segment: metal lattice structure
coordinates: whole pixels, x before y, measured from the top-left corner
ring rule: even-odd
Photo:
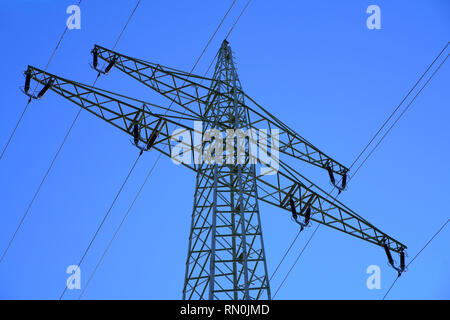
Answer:
[[[107,73],[113,68],[119,70],[168,99],[170,106],[164,107],[144,101],[62,78],[31,66],[27,68],[25,91],[31,97],[41,98],[46,90],[51,90],[112,125],[132,136],[141,144],[148,145],[170,158],[177,152],[176,143],[185,147],[192,160],[181,164],[197,173],[185,279],[183,290],[183,299],[271,299],[270,289],[259,209],[259,200],[290,212],[300,208],[298,215],[307,216],[313,221],[385,248],[389,257],[391,251],[399,253],[404,265],[404,245],[374,226],[288,165],[284,157],[304,162],[326,170],[334,181],[334,174],[345,179],[348,169],[321,151],[258,104],[243,91],[238,77],[232,52],[228,42],[224,41],[219,51],[214,75],[211,79],[130,57],[97,45],[93,49],[94,61],[93,66],[101,73]],[[249,159],[238,163],[239,153],[234,154],[233,163],[199,163],[195,157],[206,146],[195,142],[196,136],[212,129],[221,131],[241,129],[247,131],[265,129],[273,142],[270,130],[277,129],[280,155],[279,168],[270,175],[257,173],[248,145],[243,146]],[[38,95],[28,92],[31,79],[44,86]],[[175,129],[188,136],[188,139],[174,143],[171,136]],[[105,62],[106,69],[98,69],[99,60]],[[195,128],[194,121],[203,123],[202,128]],[[136,137],[137,126],[140,133]],[[224,150],[223,157],[228,157]]]
[[[198,166],[197,178],[186,271],[186,278],[182,297],[187,299],[208,297],[210,299],[231,299],[270,298],[269,282],[259,212],[255,166],[250,164],[238,164],[237,160],[231,164],[204,164]],[[249,122],[245,111],[243,91],[237,74],[230,47],[224,41],[219,53],[214,75],[214,90],[219,93],[223,92],[228,94],[232,101],[226,96],[219,96],[208,104],[208,122],[203,130],[216,129],[224,132],[228,129],[249,129]],[[227,186],[219,186],[218,181],[222,181]]]

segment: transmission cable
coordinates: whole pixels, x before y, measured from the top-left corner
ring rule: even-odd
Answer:
[[[236,26],[239,21],[241,17],[248,7],[251,1],[252,0],[249,0],[246,5],[240,13],[240,14],[230,29],[226,37],[225,36],[225,40],[227,40]],[[212,60],[205,73],[205,78],[211,68],[219,52],[216,52],[216,54],[214,58]],[[203,79],[202,79],[200,83],[203,83]]]
[[[139,197],[143,189],[154,169],[157,163],[156,160],[148,173],[144,181],[133,200],[121,222],[114,232],[113,236],[109,242],[101,257],[90,276],[87,282],[84,286],[83,289],[78,298],[78,300],[80,300],[84,294],[90,283],[93,277],[97,271],[100,265],[104,259],[113,242],[117,236],[120,230],[128,216],[135,203]]]
[[[450,43],[449,41],[435,58],[425,71],[412,87],[407,94],[393,111],[383,124],[371,139],[368,143],[362,150],[353,162],[351,168],[356,163],[372,143],[388,123],[403,104],[409,96],[429,71],[442,54],[446,49]]]
[[[78,298],[78,300],[82,299],[90,283],[104,259],[107,253],[111,247],[113,242],[116,238],[118,234],[125,222],[134,205],[139,197],[142,191],[149,179],[154,169],[158,163],[161,157],[161,153],[159,153],[157,158],[154,163],[152,167],[149,171],[144,181],[140,187],[136,195],[119,225],[116,229],[112,237],[107,246],[103,252],[100,258],[83,289]],[[220,28],[229,13],[237,0],[233,1],[233,2],[223,18],[218,27],[208,42],[205,48],[191,70],[186,80],[188,79],[196,67],[206,50]],[[237,22],[247,8],[250,0],[241,12],[238,18],[235,22],[232,28],[228,33],[226,39],[230,36],[231,32],[234,28],[236,26]],[[205,73],[204,76],[208,73],[213,63],[216,58],[218,53],[214,57],[211,63]],[[166,113],[169,111],[173,103],[172,100]],[[183,115],[186,111],[184,109]]]
[[[74,272],[76,273],[80,267],[84,259],[92,245],[99,233],[106,220],[115,204],[128,180],[135,168],[143,152],[141,151],[132,166],[121,186],[110,206],[102,220],[90,242],[78,264]],[[136,11],[138,7],[142,0],[138,0],[136,5],[129,17],[126,23],[118,37],[114,45],[112,50],[114,50],[130,22]],[[64,295],[67,290],[67,286],[66,285],[59,299],[61,301]],[[100,75],[99,73],[92,87],[94,87],[96,82]],[[77,115],[79,115],[83,109],[80,108]],[[90,94],[89,92],[88,98]]]
[[[418,96],[423,90],[435,75],[447,59],[449,55],[447,55],[445,59],[440,64],[437,69],[436,69],[407,106],[400,115],[388,129],[372,150],[369,153],[353,174],[349,177],[348,182],[354,177],[362,166],[368,159],[383,140],[408,109]],[[372,138],[362,151],[353,162],[349,169],[351,169],[355,165],[357,161],[372,143],[380,133],[385,126],[416,87],[419,82],[423,79],[426,73],[428,73],[431,68],[442,54],[448,46],[450,42],[444,46],[444,47],[438,55],[407,94],[402,101],[399,106],[397,106],[392,114],[388,118],[382,126]],[[293,265],[283,280],[281,284],[275,293],[274,297],[284,283],[287,278],[295,265],[303,253],[318,229],[322,225],[318,224],[312,234],[296,259]],[[293,246],[298,237],[296,237],[293,242],[290,246],[282,260],[283,260]],[[335,187],[334,186],[330,193],[334,191]],[[281,261],[277,268],[278,271]],[[276,272],[271,276],[273,277]],[[340,195],[338,194],[336,198]]]
[[[115,204],[128,180],[135,168],[142,154],[143,153],[139,153],[139,154],[132,166],[129,172],[121,186],[110,206],[102,220],[96,231],[94,235],[90,241],[81,258],[74,273],[76,273],[80,267],[84,259],[92,245],[99,233],[106,220]],[[62,299],[64,295],[67,290],[67,286],[66,285],[59,299],[60,300]]]
[[[359,170],[373,153],[381,143],[387,135],[397,123],[408,110],[417,97],[423,90],[426,86],[440,69],[442,66],[447,60],[450,54],[445,57],[445,58],[431,76],[422,87],[407,106],[401,113],[397,119],[394,122],[388,129],[372,150],[369,153],[366,157],[358,167],[355,172],[352,176],[353,177]]]
[[[0,156],[0,161],[1,161],[16,132],[32,100],[32,98],[30,98],[26,104],[13,130],[10,135],[8,140],[2,151],[1,155]],[[44,70],[44,76],[57,51],[63,39],[67,32],[68,28],[67,24],[66,26],[58,41],[56,46],[53,51],[47,64]],[[81,5],[82,0],[80,0],[77,6]],[[38,84],[37,83],[35,89],[36,90],[38,86]],[[71,17],[75,16],[75,11],[72,16]],[[0,262],[1,264],[1,259]]]
[[[440,228],[431,238],[425,245],[414,257],[409,263],[407,266],[407,269],[413,262],[422,252],[434,239],[439,233],[443,230],[450,220],[449,218]],[[388,295],[395,284],[400,277],[401,276],[397,276],[396,278],[384,296],[382,300],[385,300],[387,296]]]
[[[20,229],[32,206],[39,193],[47,178],[53,166],[68,138],[83,109],[80,108],[74,118],[67,132],[66,133],[62,142],[59,146],[56,153],[51,162],[47,170],[36,191],[25,212],[20,221],[14,233],[2,255],[0,259],[0,264],[1,264],[10,248],[17,234]],[[100,74],[98,74],[92,86],[93,87],[95,86],[97,81],[99,78]],[[131,15],[131,18],[136,10],[137,5]],[[120,38],[125,30],[123,29],[119,37]],[[118,43],[117,40],[113,48],[115,48]],[[141,2],[141,0],[138,0],[137,6]],[[129,18],[126,25],[127,26],[130,20]],[[89,97],[90,93],[86,96]]]
[[[289,252],[292,248],[294,244],[302,231],[301,228],[292,242],[279,263],[269,279],[269,284],[270,282],[276,273],[283,262],[287,256]]]
[[[373,152],[378,146],[387,134],[403,115],[412,103],[434,76],[448,58],[448,54],[444,60],[438,67],[427,81],[422,87],[405,109],[396,120],[394,123],[383,136],[381,140],[377,144],[371,151],[368,156],[364,159],[363,163],[358,167],[354,174],[348,179],[349,183],[351,180],[357,173],[362,166],[372,154]],[[316,228],[303,248],[294,263],[294,264],[289,271],[283,280],[280,286],[276,292],[278,292],[281,287],[284,283],[287,278],[295,265],[301,256],[313,237],[321,225],[319,223]],[[351,169],[356,162],[354,162],[350,168]],[[334,186],[331,192],[336,188]],[[289,247],[292,248],[293,244]],[[442,52],[438,55],[440,56]],[[337,194],[336,198],[339,196]],[[295,241],[297,239],[294,239],[294,243]],[[444,49],[447,47],[446,45]]]
[[[234,29],[239,21],[241,17],[244,13],[248,7],[251,2],[251,0],[248,0],[248,1],[243,9],[236,20],[226,36],[225,39],[229,39],[228,38],[231,34]]]

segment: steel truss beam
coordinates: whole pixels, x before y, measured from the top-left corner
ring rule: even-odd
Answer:
[[[114,67],[142,83],[172,101],[188,114],[194,113],[202,118],[204,122],[209,122],[209,111],[207,106],[214,105],[215,101],[220,98],[233,102],[233,87],[227,82],[222,83],[224,90],[217,92],[219,82],[212,79],[185,72],[127,56],[97,45],[93,48],[98,51],[98,57],[107,63],[116,58]],[[279,129],[280,152],[326,170],[328,165],[335,174],[342,175],[349,170],[344,166],[324,153],[268,112],[247,95],[238,87],[238,95],[243,95],[243,99],[236,102],[243,107],[242,112],[247,112],[248,127],[256,129],[261,128],[270,130]],[[228,128],[233,128],[233,123],[229,123]]]

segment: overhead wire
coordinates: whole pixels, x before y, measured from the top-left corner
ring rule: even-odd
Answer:
[[[60,153],[77,121],[83,109],[81,107],[77,112],[63,139],[56,152],[47,170],[42,179],[29,204],[17,226],[13,235],[10,240],[0,259],[0,264],[2,263],[24,222],[29,213],[30,210],[40,191],[53,167]],[[138,0],[136,8],[132,11],[131,17],[133,16],[141,0]],[[100,74],[98,74],[92,86],[93,87],[95,86],[99,78]],[[122,35],[125,29],[123,29],[119,36],[119,40]],[[125,26],[127,27],[130,20],[129,18]],[[116,41],[113,50],[117,45],[119,41]],[[90,93],[86,96],[89,97]]]
[[[284,255],[278,264],[276,268],[272,274],[269,279],[269,283],[277,272],[279,268],[287,256],[290,251],[297,240],[299,236],[302,231],[301,229],[300,229],[295,237],[286,251]]]
[[[62,142],[58,148],[56,153],[52,160],[39,185],[27,207],[13,235],[10,239],[7,246],[2,255],[0,259],[0,264],[2,263],[8,252],[18,233],[22,226],[24,221],[28,215],[31,208],[38,195],[48,176],[50,172],[68,137],[74,126],[76,121],[81,113],[79,111],[71,124],[67,132],[64,137]]]
[[[109,207],[106,213],[93,236],[90,241],[74,271],[74,273],[76,273],[80,267],[92,245],[99,233],[116,202],[119,197],[136,166],[142,154],[140,152],[137,158],[133,164],[126,177]],[[67,290],[67,286],[66,285],[59,299],[60,300],[62,299]]]
[[[407,268],[411,265],[414,261],[423,251],[435,238],[439,233],[443,230],[450,220],[449,218],[439,229],[430,239],[420,251],[416,254],[412,260],[408,263]],[[394,286],[397,281],[400,277],[399,275],[398,275],[393,282],[383,297],[382,300],[385,300],[388,295]]]
[[[428,84],[446,61],[447,61],[449,55],[447,55],[444,60],[440,63],[437,69],[433,72],[431,76],[422,87],[407,106],[401,113],[399,116],[383,135],[381,139],[379,140],[375,146],[369,153],[357,168],[354,173],[351,177],[350,179],[352,179],[364,164],[377,148],[392,129],[408,110],[412,104],[418,96]]]
[[[447,48],[450,42],[448,42],[424,72],[419,79],[403,99],[399,105],[398,105],[376,133],[355,159],[349,168],[350,170],[354,166],[368,148],[399,109],[421,81],[424,77],[438,60]],[[428,84],[446,61],[449,55],[447,55],[445,59],[441,62],[437,68],[432,74],[406,107],[399,116],[384,134],[375,146],[369,153],[353,174],[348,178],[348,182],[350,182],[364,164],[396,124],[409,108],[418,96]],[[284,283],[305,250],[321,225],[318,224],[305,245],[299,254],[277,290],[274,296],[274,298]],[[277,270],[293,246],[298,237],[296,237],[292,243],[277,267]],[[333,187],[330,193],[334,191],[336,187]],[[336,198],[340,195],[338,194]],[[274,272],[273,277],[276,272]]]
[[[22,120],[32,100],[32,98],[30,98],[26,104],[13,130],[10,135],[6,144],[3,149],[1,154],[0,155],[0,161],[1,161],[9,146]],[[60,45],[68,30],[68,26],[66,24],[66,26],[58,41],[56,46],[53,51],[44,69],[44,74],[45,74],[55,55],[60,46]],[[81,6],[82,0],[80,0],[77,6]],[[71,17],[73,18],[76,13],[74,12]],[[39,84],[36,84],[35,91],[38,85]],[[1,264],[1,259],[0,262]]]
[[[131,210],[136,202],[150,177],[157,163],[156,160],[148,173],[144,181],[140,187],[131,204],[127,210],[124,216],[119,225],[116,229],[111,239],[102,254],[94,269],[85,285],[84,284],[83,289],[78,298],[79,301],[85,293],[98,269],[105,257],[111,246],[113,242],[116,238],[120,230],[125,222],[131,211]]]
[[[90,241],[81,258],[74,272],[75,274],[79,269],[91,247],[98,235],[105,222],[120,195],[129,179],[137,164],[139,160],[142,155],[142,151],[141,151],[132,166],[127,175],[125,179],[121,185],[115,197],[109,207],[107,211],[93,236]],[[114,50],[118,44],[119,41],[124,33],[130,22],[141,2],[141,0],[138,0],[135,7],[131,13],[127,21],[117,39],[114,45],[112,50]],[[67,286],[66,285],[59,299],[61,301],[67,290]],[[98,73],[97,77],[92,87],[95,87],[95,84],[101,73]],[[77,118],[83,109],[81,107],[78,111]]]
[[[225,40],[227,40],[236,26],[243,14],[247,9],[252,0],[248,0],[248,1],[242,10],[227,34],[225,38]],[[215,56],[211,61],[211,62],[206,71],[204,75],[206,76],[211,68],[214,62],[217,57],[219,52],[218,53],[217,51]],[[203,78],[201,81],[202,84],[203,80]]]
[[[305,245],[302,249],[291,267],[276,291],[273,297],[274,300],[276,296],[283,285],[294,268],[296,264],[300,258],[317,231],[320,225],[319,223],[318,225],[313,232]]]
[[[32,204],[43,184],[47,176],[51,169],[56,158],[54,158],[43,179],[38,187],[37,191],[34,195],[32,200],[27,208],[25,213],[22,217],[17,228],[16,229],[12,237],[8,243],[7,247],[2,254],[0,258],[0,265],[4,259],[22,224],[31,207]],[[21,122],[33,98],[30,98],[27,103],[9,138],[7,143],[4,148],[0,156],[0,160],[2,159],[15,134],[15,133]],[[58,42],[52,53],[50,58],[45,67],[44,72],[45,73],[50,65],[57,51],[61,44],[63,39],[66,34],[68,29],[67,24],[64,31],[60,37]],[[78,6],[80,6],[83,0],[79,0]],[[57,149],[57,154],[59,154],[61,147]],[[71,130],[74,124],[72,124],[69,131]],[[66,134],[64,141],[68,138]],[[37,88],[38,84],[36,84],[35,91]],[[74,13],[72,17],[76,14]]]
[[[429,71],[439,58],[446,49],[450,43],[450,42],[448,42],[434,59],[430,65],[428,67],[422,74],[420,77],[409,91],[397,106],[385,121],[379,129],[373,136],[362,150],[355,159],[352,164],[351,167],[355,166],[354,165],[360,158],[377,137],[399,109],[421,81],[424,77]]]
[[[78,298],[78,300],[81,300],[93,278],[99,268],[111,246],[125,222],[142,191],[149,179],[154,169],[158,163],[161,157],[161,153],[159,153],[158,156],[139,189],[131,204],[127,210],[121,222],[116,229],[113,235],[101,256],[83,289]],[[195,69],[203,55],[213,39],[236,2],[236,0],[232,2],[230,7],[222,19],[222,20],[210,39],[188,75],[187,80]],[[239,16],[228,33],[225,39],[227,39],[237,24],[237,23],[247,8],[251,0],[250,0],[241,12]],[[217,52],[204,75],[205,78],[218,54]],[[168,109],[170,109],[173,103],[173,100],[170,104]],[[187,111],[185,110],[183,114]]]

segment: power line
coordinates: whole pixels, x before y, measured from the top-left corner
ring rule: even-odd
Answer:
[[[82,298],[90,283],[104,259],[107,253],[111,247],[113,242],[116,238],[118,234],[125,222],[135,203],[139,197],[142,191],[149,179],[154,169],[158,163],[161,157],[161,153],[160,152],[152,167],[148,173],[145,179],[132,202],[118,227],[116,229],[112,237],[100,258],[89,278],[80,295],[79,294],[78,301]],[[234,5],[236,0],[231,4],[231,5],[206,45],[200,56],[195,63],[188,76],[186,80],[188,79],[196,67],[210,44],[223,23]],[[241,12],[241,13],[231,29],[227,34],[227,38],[228,38],[240,18],[247,8],[250,0]],[[217,55],[217,53],[205,73],[204,76],[208,73]],[[169,110],[173,104],[173,100],[169,106]],[[187,111],[185,110],[183,114]]]
[[[442,66],[447,60],[450,54],[446,56],[446,57],[439,65],[437,69],[436,69],[418,92],[407,106],[401,113],[397,119],[394,122],[388,129],[372,150],[369,153],[366,157],[358,167],[355,172],[350,179],[354,177],[355,175],[364,164],[377,148],[392,129],[402,117],[406,112],[418,96],[432,79]]]
[[[74,127],[83,109],[80,108],[73,120],[67,132],[66,133],[62,142],[59,146],[56,153],[51,162],[47,170],[36,191],[25,212],[20,221],[14,233],[2,255],[0,259],[0,264],[2,263],[13,242],[15,238],[30,210],[41,189],[45,182],[54,164]],[[131,18],[135,12],[137,7],[142,0],[138,0],[138,4],[131,14]],[[99,78],[100,74],[98,74],[92,86],[93,87],[95,86],[97,81]],[[124,31],[124,28],[119,36],[119,40],[122,35]],[[117,46],[118,42],[117,40],[113,48]],[[130,19],[127,20],[126,27],[130,20]],[[57,45],[57,49],[58,47],[61,41]],[[89,94],[87,97],[89,97],[90,93]]]
[[[446,60],[448,58],[448,54],[447,56],[419,91],[401,114],[394,123],[383,136],[381,140],[377,144],[371,151],[368,156],[364,159],[363,163],[359,166],[353,175],[349,178],[349,182],[357,173],[362,166],[372,154],[387,134],[403,115],[415,99],[422,91],[429,82],[434,76]],[[293,265],[283,280],[277,291],[278,292],[281,287],[284,283],[293,268],[296,264],[306,248],[310,242],[310,241],[320,226],[320,223],[318,225],[298,256]],[[350,167],[351,169],[356,162],[355,160]],[[331,192],[336,188],[334,186]],[[447,44],[443,50],[449,45]],[[438,57],[442,54],[442,50]],[[432,64],[433,65],[436,60],[436,58]],[[381,130],[379,130],[377,134],[378,135]],[[293,242],[290,247],[292,249]],[[425,73],[429,70],[430,66]],[[412,90],[407,94],[409,95]],[[422,79],[424,75],[420,78]],[[404,100],[402,101],[406,100],[406,96]],[[390,118],[393,116],[391,114]],[[371,140],[373,141],[375,137]],[[357,157],[360,157],[361,153],[360,155]],[[289,251],[290,249],[288,249],[288,253]]]
[[[444,224],[438,231],[426,244],[414,257],[409,263],[407,266],[409,266],[421,253],[431,242],[442,230],[448,223],[450,220],[449,218]]]
[[[423,251],[434,239],[439,233],[443,230],[450,220],[449,218],[440,228],[430,239],[425,245],[414,257],[409,263],[407,266],[407,269],[413,262]],[[399,278],[401,276],[397,276],[396,278],[384,296],[382,300],[386,300],[385,299],[392,289]]]
[[[157,164],[157,161],[155,161],[152,167],[148,173],[143,183],[139,189],[137,193],[121,222],[114,232],[113,236],[109,242],[101,257],[90,276],[81,293],[78,298],[78,300],[80,300],[84,294],[90,283],[93,277],[104,259],[112,244],[115,239],[128,216],[135,203],[139,197],[143,189],[150,177],[153,171]]]
[[[225,40],[227,40],[231,34],[241,17],[248,7],[251,1],[252,0],[249,0],[246,5],[240,13],[238,17],[230,29],[228,33],[225,38]],[[216,54],[214,58],[212,60],[205,73],[205,77],[211,68],[215,60],[219,53],[220,52],[216,52]],[[203,83],[203,79],[202,79],[200,83]]]
[[[293,269],[303,253],[310,242],[319,228],[320,224],[318,224],[318,225],[311,235],[307,242],[296,259],[294,263],[283,280],[278,288],[275,293],[273,297],[274,299],[286,280]]]
[[[278,270],[284,260],[288,254],[291,249],[298,238],[302,230],[300,229],[296,236],[287,250],[279,263],[269,279],[269,283],[270,282]]]
[[[241,17],[248,7],[251,1],[252,0],[249,0],[246,5],[241,12],[233,25],[225,38],[225,40],[227,40],[231,34]],[[211,68],[215,60],[219,53],[217,51],[215,56],[212,60],[205,73],[205,77]],[[200,83],[203,83],[203,79],[202,79]]]
[[[32,98],[30,98],[24,108],[24,109],[15,126],[9,137],[8,141],[4,147],[0,156],[0,161],[1,161],[17,130],[28,108],[28,107],[32,100]],[[62,41],[66,34],[68,29],[67,24],[56,45],[50,57],[44,70],[44,75],[47,70],[55,55]],[[78,6],[80,6],[82,1],[83,0],[79,0]],[[35,89],[35,91],[38,85],[37,83]],[[74,17],[75,13],[71,16]],[[1,264],[1,259],[0,262]]]
[[[382,126],[372,138],[369,143],[365,146],[350,167],[350,169],[355,165],[357,161],[372,143],[380,133],[393,116],[408,97],[417,86],[417,84],[421,81],[445,50],[448,46],[450,42],[449,41],[444,47],[414,85],[413,87],[402,100],[400,104],[396,107],[394,111],[388,118]],[[359,166],[353,175],[349,178],[349,182],[357,173],[362,166],[368,159],[383,140],[408,109],[422,91],[431,80],[447,59],[449,55],[448,54],[444,60],[433,73],[412,100],[403,111],[400,115],[395,121],[389,128],[368,155]],[[320,223],[318,225],[305,245],[298,256],[293,265],[283,280],[281,284],[276,292],[278,292],[281,287],[284,283],[293,268],[294,267],[313,237],[320,226]],[[285,255],[285,257],[293,246],[298,237],[298,235],[291,244]],[[334,191],[335,187],[334,186],[330,193]],[[277,268],[278,269],[282,261],[281,261]],[[340,195],[338,194],[336,198]],[[273,277],[276,271],[272,276]],[[284,256],[282,260],[284,260]]]
[[[96,231],[94,235],[91,239],[88,246],[85,250],[76,268],[75,272],[77,272],[81,265],[84,259],[91,247],[93,243],[98,235],[106,220],[115,204],[128,180],[135,168],[143,152],[140,152],[127,175],[115,197],[106,213]],[[142,0],[138,0],[136,5],[129,17],[124,27],[118,37],[113,47],[113,51],[115,49],[124,32],[129,24],[136,11],[138,7]],[[67,290],[67,286],[66,285],[59,299],[60,301],[63,297]],[[78,113],[81,113],[82,110],[81,107]],[[96,80],[99,78],[100,73],[99,73]],[[93,88],[95,85],[95,81],[94,83]]]
[[[385,300],[386,297],[389,293],[393,287],[400,277],[398,274],[395,279],[384,296],[382,300]]]
[[[371,139],[367,145],[366,145],[355,159],[352,164],[351,167],[356,163],[372,143],[388,123],[403,104],[409,96],[429,71],[439,58],[446,49],[450,43],[450,42],[448,42],[428,67],[423,73],[406,95],[393,111],[383,124]]]
[[[80,111],[78,111],[67,132],[65,136],[50,164],[45,174],[33,196],[33,197],[28,206],[17,227],[7,246],[2,255],[0,259],[0,264],[2,263],[14,240],[23,223],[29,212],[34,202],[38,195],[48,176],[61,150],[66,141],[76,122],[80,114]]]
[[[113,47],[113,51],[117,45],[125,31],[129,24],[129,23],[134,15],[137,9],[141,2],[141,0],[138,0],[136,5],[129,17],[121,32],[118,37]]]
[[[143,153],[140,153],[135,161],[132,166],[129,172],[121,186],[110,206],[102,220],[96,231],[94,235],[90,241],[88,246],[85,250],[82,257],[79,262],[75,271],[75,274],[80,267],[84,259],[92,245],[98,235],[106,220],[115,204],[128,180],[135,168],[142,154]],[[62,299],[64,295],[67,290],[67,286],[66,285],[59,299],[60,300]]]
[[[32,99],[29,99],[25,106],[25,107],[14,128],[11,134],[10,135],[8,140],[0,156],[0,160],[2,159],[11,141],[14,136],[16,131],[20,124],[27,110],[30,103],[31,103]]]
[[[248,7],[251,2],[251,0],[248,0],[248,1],[245,6],[241,12],[233,25],[229,31],[226,37],[224,38],[227,39],[228,39],[228,38],[231,34],[235,27],[239,21],[241,17],[244,13]]]
[[[219,24],[212,36],[210,38],[204,49],[192,68],[186,80],[189,79],[190,76],[196,67],[206,51],[212,41],[220,28],[231,10],[235,4],[237,0],[233,0],[232,4],[231,5]],[[171,106],[173,102],[174,101],[172,101]]]

